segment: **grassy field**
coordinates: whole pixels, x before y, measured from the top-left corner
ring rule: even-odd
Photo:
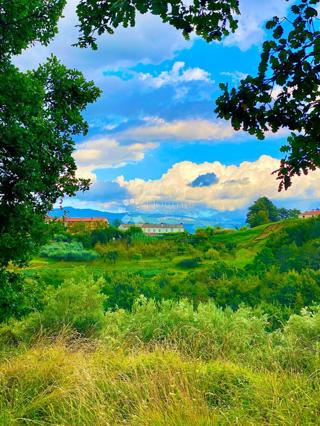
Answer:
[[[282,372],[259,372],[225,361],[204,361],[187,359],[175,351],[160,348],[154,351],[141,351],[129,354],[122,351],[109,351],[104,347],[91,348],[86,343],[73,347],[62,342],[36,346],[8,362],[0,364],[1,385],[6,387],[6,391],[0,397],[0,424],[4,426],[22,425],[107,426],[129,425],[134,426],[191,426],[236,425],[319,425],[319,385],[314,378]]]
[[[128,260],[120,259],[113,263],[99,259],[91,261],[56,261],[51,259],[37,258],[33,259],[24,271],[28,276],[41,275],[56,273],[60,276],[68,277],[75,269],[81,268],[94,274],[117,271],[126,271],[134,273],[140,273],[144,276],[151,277],[159,274],[165,272],[182,275],[189,272],[184,270],[178,266],[179,262],[189,257],[187,254],[168,259],[167,256],[145,258],[137,260]],[[225,232],[217,233],[214,237],[215,242],[230,243],[238,245],[234,256],[226,256],[221,260],[239,267],[243,267],[251,262],[256,254],[261,248],[271,233],[281,228],[282,224],[273,224],[263,225],[256,228],[236,231],[232,230]],[[209,268],[217,261],[213,260],[202,259],[199,269],[204,269]]]
[[[10,347],[2,346],[0,352],[0,424],[4,426],[28,425],[85,426],[118,426],[122,425],[169,426],[258,425],[309,426],[319,424],[320,405],[319,346],[315,337],[319,331],[319,314],[300,316],[290,319],[283,331],[268,333],[265,329],[265,319],[245,308],[235,313],[218,309],[211,303],[201,305],[196,311],[187,301],[172,303],[168,301],[158,307],[152,302],[139,303],[131,313],[122,311],[108,312],[100,338],[83,339],[64,328],[56,338],[33,338],[33,343]]]

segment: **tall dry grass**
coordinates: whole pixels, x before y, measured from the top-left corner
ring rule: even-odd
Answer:
[[[54,341],[44,341],[15,355],[11,359],[3,360],[0,365],[0,424],[4,426],[19,425],[62,425],[66,426],[95,425],[171,426],[251,425],[310,425],[319,424],[320,394],[318,375],[306,375],[286,371],[260,372],[226,361],[204,361],[183,356],[178,352],[160,346],[152,351],[140,350],[130,351],[109,349],[104,345],[79,340],[71,341],[60,338]]]

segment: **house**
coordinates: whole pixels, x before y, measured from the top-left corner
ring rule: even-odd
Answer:
[[[107,227],[109,224],[108,219],[103,217],[97,218],[78,218],[63,217],[54,219],[58,222],[62,222],[66,227],[69,231],[76,233],[85,231],[89,231],[93,230]]]
[[[132,227],[137,227],[141,228],[144,233],[151,236],[167,234],[168,233],[181,233],[185,232],[185,227],[181,224],[171,225],[173,224],[166,224],[160,223],[162,224],[124,224],[120,225],[119,229],[123,230],[127,230]]]
[[[313,210],[301,213],[299,216],[299,218],[305,219],[308,218],[316,217],[320,217],[320,209],[315,209],[317,210]]]

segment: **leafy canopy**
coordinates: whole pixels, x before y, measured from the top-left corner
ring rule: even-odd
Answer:
[[[320,37],[318,11],[316,7],[320,0],[301,0],[292,5],[289,17],[282,19],[275,17],[267,23],[267,28],[273,32],[271,40],[264,42],[259,71],[256,77],[248,76],[243,80],[238,88],[229,89],[228,85],[222,84],[223,95],[217,100],[217,112],[219,117],[230,120],[235,130],[244,130],[262,140],[268,131],[276,132],[282,129],[288,129],[291,133],[285,146],[281,149],[285,156],[277,171],[280,182],[279,190],[289,188],[292,183],[292,176],[306,174],[320,166],[320,123],[319,119],[320,107]]]
[[[62,13],[67,0],[0,0],[0,57],[2,60],[4,56],[10,56],[19,54],[24,49],[38,41],[46,46],[57,32],[57,22]]]
[[[160,17],[162,21],[169,24],[182,31],[186,39],[193,32],[203,37],[206,41],[221,40],[223,36],[227,36],[231,31],[234,32],[237,27],[237,23],[235,15],[240,13],[239,8],[239,0],[194,0],[188,5],[182,0],[81,0],[77,8],[77,12],[80,20],[80,29],[82,34],[79,41],[81,47],[90,46],[97,49],[96,36],[105,33],[113,34],[115,29],[121,25],[126,27],[135,25],[137,12],[144,14],[149,12]]]
[[[79,71],[67,69],[54,57],[49,58],[47,62],[35,70],[23,73],[11,63],[12,56],[20,53],[24,49],[37,41],[47,44],[56,32],[58,19],[65,4],[65,0],[20,0],[16,1],[0,0],[0,7],[0,196],[0,267],[4,267],[11,261],[21,265],[44,239],[46,233],[44,221],[45,215],[59,198],[66,194],[72,196],[76,191],[88,188],[88,181],[76,179],[76,165],[72,155],[74,148],[73,136],[87,133],[88,125],[81,115],[88,103],[94,102],[101,92],[91,82],[87,82]]]
[[[300,211],[296,209],[292,209],[278,208],[266,197],[261,197],[254,202],[252,206],[250,206],[248,211],[247,218],[246,222],[252,227],[254,227],[272,222],[277,222],[281,220],[293,218],[297,218],[300,213]]]

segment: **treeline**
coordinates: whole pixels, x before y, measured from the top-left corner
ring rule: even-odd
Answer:
[[[297,218],[301,212],[297,209],[277,208],[271,200],[266,197],[261,197],[255,201],[251,207],[250,205],[247,215],[246,222],[252,227],[254,227],[268,223],[281,221],[287,219],[292,219]]]

